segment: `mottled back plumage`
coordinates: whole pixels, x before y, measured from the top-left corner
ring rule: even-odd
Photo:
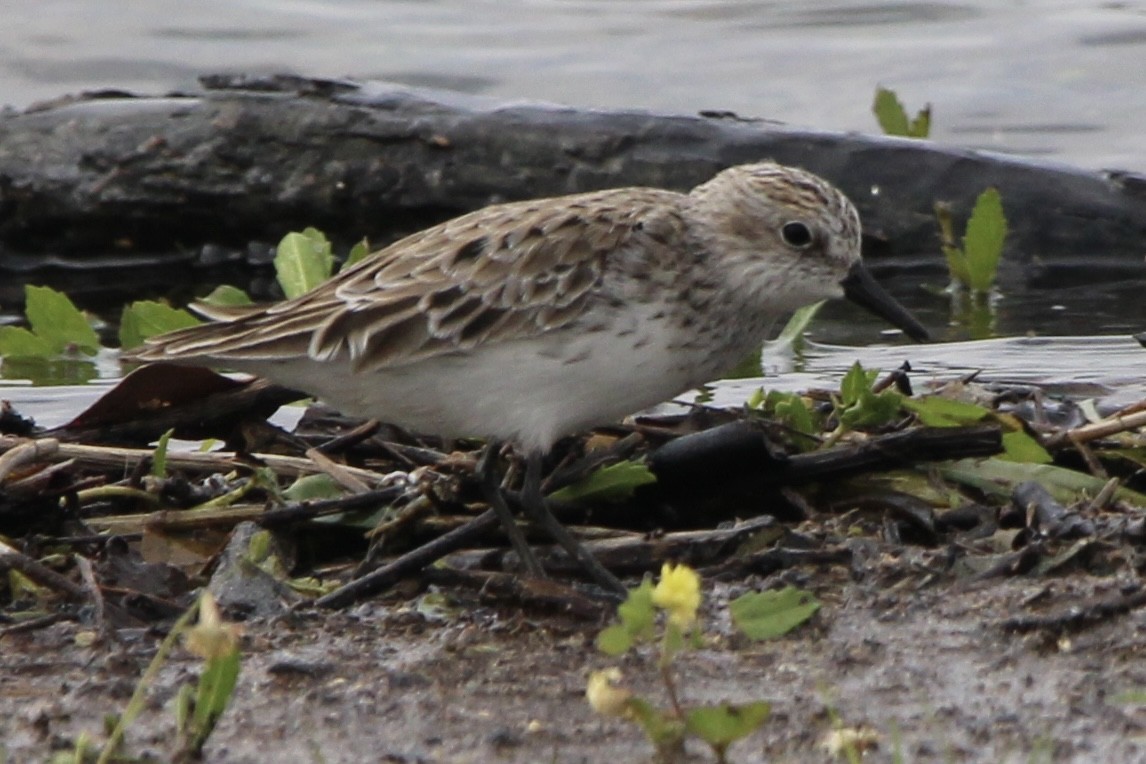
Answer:
[[[396,242],[303,296],[259,310],[242,309],[226,323],[196,327],[152,340],[137,356],[143,360],[174,360],[198,356],[215,360],[270,360],[306,356],[321,362],[348,356],[356,372],[415,362],[438,354],[467,351],[485,343],[528,338],[566,326],[582,314],[619,248],[644,253],[649,268],[671,266],[669,243],[686,228],[676,208],[679,194],[651,189],[624,189],[567,197],[560,206],[545,200],[499,205],[474,212]]]

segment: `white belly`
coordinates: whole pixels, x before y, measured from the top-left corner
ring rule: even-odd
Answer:
[[[559,438],[592,426],[615,421],[694,387],[727,368],[714,369],[711,349],[694,347],[686,350],[665,322],[636,322],[637,330],[619,335],[609,331],[557,332],[539,338],[496,343],[470,352],[439,356],[403,366],[355,374],[346,361],[318,362],[307,359],[245,364],[239,366],[284,384],[313,394],[347,414],[377,418],[415,431],[448,437],[475,436],[512,440],[529,451],[546,450]],[[728,367],[740,358],[734,350],[729,361],[719,360],[715,366]]]

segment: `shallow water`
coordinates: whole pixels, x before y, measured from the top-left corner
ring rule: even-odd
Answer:
[[[843,373],[858,360],[865,368],[889,371],[908,361],[913,382],[919,391],[978,372],[977,381],[1019,385],[1038,385],[1051,394],[1100,401],[1107,410],[1146,399],[1146,349],[1129,337],[1014,337],[953,343],[853,346],[806,342],[798,354],[777,346],[766,348],[761,361],[763,375],[723,381],[713,385],[713,405],[739,407],[757,388],[802,391],[814,388],[837,390]],[[80,413],[115,383],[116,366],[106,361],[99,366],[106,376],[84,385],[34,385],[16,380],[0,380],[0,399],[9,399],[21,414],[33,417],[44,428],[62,425]],[[288,407],[275,416],[278,423],[290,427],[302,411]],[[681,395],[680,401],[692,402],[696,394]]]
[[[1146,2],[1031,0],[1024,2],[916,2],[692,0],[482,0],[347,0],[335,4],[301,0],[206,0],[193,6],[171,0],[91,4],[82,0],[44,0],[36,3],[7,3],[0,31],[0,101],[18,106],[86,89],[114,87],[149,93],[195,89],[197,75],[210,71],[293,72],[313,76],[381,78],[510,99],[535,99],[584,106],[694,112],[704,109],[727,110],[825,129],[877,131],[869,106],[877,83],[896,89],[911,110],[932,102],[934,138],[943,143],[1053,157],[1080,166],[1146,170],[1146,91],[1139,76],[1146,45]],[[897,274],[884,282],[947,343],[988,336],[1075,335],[1074,339],[949,344],[880,350],[811,346],[800,368],[764,384],[829,387],[857,355],[870,367],[890,368],[909,357],[923,373],[954,374],[980,367],[1005,377],[1091,382],[1141,396],[1135,372],[1143,352],[1128,336],[1146,328],[1143,281],[1103,282],[1081,273],[1064,284],[1018,290],[999,299],[991,318],[966,314],[944,292],[942,274]],[[65,422],[118,373],[115,363],[107,359],[89,367],[55,368],[34,376],[58,384],[92,378],[94,386],[30,387],[19,368],[0,369],[0,394],[49,425]],[[832,305],[812,328],[816,342],[861,346],[894,339],[879,322],[848,306]],[[760,383],[753,381],[727,387],[733,397]]]
[[[194,88],[201,72],[231,71],[381,78],[515,99],[533,99],[588,106],[678,111],[727,110],[825,129],[874,131],[869,105],[877,83],[896,89],[911,108],[934,104],[934,138],[949,143],[1052,156],[1083,166],[1146,170],[1141,124],[1146,120],[1146,89],[1141,88],[1141,64],[1146,47],[1146,4],[1140,1],[1060,0],[933,2],[690,0],[422,0],[341,0],[204,0],[193,5],[175,0],[129,1],[41,0],[6,4],[0,32],[0,101],[20,106],[84,89],[125,88],[151,93]]]

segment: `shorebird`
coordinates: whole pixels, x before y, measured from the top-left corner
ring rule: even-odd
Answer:
[[[526,457],[521,501],[528,514],[607,588],[623,591],[622,584],[551,516],[541,492],[542,459],[559,438],[634,413],[723,375],[762,344],[776,319],[804,305],[829,298],[848,297],[921,341],[928,331],[875,282],[860,260],[861,225],[856,209],[840,190],[810,172],[769,162],[730,167],[688,193],[636,187],[489,206],[412,235],[382,249],[303,296],[155,338],[133,354],[136,360],[219,366],[263,376],[288,387],[311,393],[349,414],[381,419],[414,431],[450,437],[481,436],[490,440],[480,468],[507,534],[531,573],[541,572],[494,481],[494,443],[512,442]]]

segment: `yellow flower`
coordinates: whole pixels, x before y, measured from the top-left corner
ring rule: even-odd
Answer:
[[[673,565],[666,562],[662,568],[661,576],[652,594],[652,600],[655,605],[667,611],[670,622],[683,630],[691,626],[695,620],[701,597],[700,592],[700,578],[696,571],[685,565]]]
[[[632,692],[617,685],[623,676],[616,666],[599,671],[592,672],[587,683],[586,697],[593,710],[603,715],[626,717],[629,713],[628,703],[632,696]]]
[[[238,644],[243,629],[237,624],[225,622],[212,595],[208,592],[203,594],[199,607],[199,623],[187,631],[185,638],[186,648],[207,660],[224,657],[238,649]]]

